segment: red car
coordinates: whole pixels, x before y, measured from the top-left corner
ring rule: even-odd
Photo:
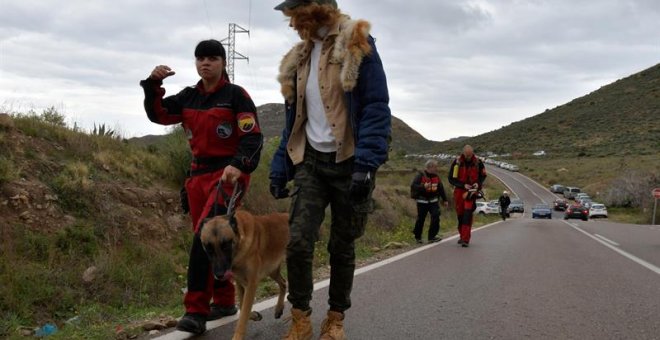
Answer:
[[[559,211],[564,211],[567,209],[568,205],[568,204],[567,200],[563,199],[559,198],[561,199],[556,199],[553,203],[554,210]]]
[[[567,208],[565,212],[564,219],[577,218],[587,221],[589,217],[589,209],[580,205],[572,205]]]

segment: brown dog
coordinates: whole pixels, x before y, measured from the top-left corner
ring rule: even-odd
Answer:
[[[238,210],[231,217],[226,215],[213,217],[204,223],[200,235],[202,244],[210,259],[215,279],[228,279],[233,275],[234,279],[237,284],[240,307],[239,319],[232,339],[243,339],[245,335],[248,317],[250,317],[258,283],[267,276],[271,277],[279,285],[279,292],[277,304],[275,310],[275,318],[280,318],[283,313],[286,282],[281,273],[281,266],[286,254],[286,247],[289,240],[289,230],[288,221],[290,216],[286,213],[276,213],[260,216],[253,215],[243,210]],[[261,316],[255,312],[251,318],[259,320]]]

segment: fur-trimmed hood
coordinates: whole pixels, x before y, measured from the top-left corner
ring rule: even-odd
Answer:
[[[364,20],[351,20],[349,16],[343,15],[337,24],[328,34],[336,36],[330,62],[342,64],[340,78],[344,91],[349,92],[356,86],[359,75],[359,68],[363,58],[371,53],[371,47],[368,39],[371,26],[370,23]],[[281,85],[281,92],[287,102],[292,103],[296,97],[295,81],[296,73],[299,62],[305,59],[309,55],[304,51],[310,51],[311,41],[302,41],[294,46],[284,57],[281,63],[279,71],[278,80]]]

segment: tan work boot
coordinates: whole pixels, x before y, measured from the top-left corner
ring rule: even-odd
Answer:
[[[320,340],[345,340],[345,335],[343,327],[344,314],[339,312],[332,311],[328,311],[326,319],[322,322]]]
[[[286,335],[281,339],[286,340],[311,340],[313,335],[310,315],[312,310],[310,309],[306,311],[299,310],[301,309],[292,308],[290,317],[291,323],[289,330]]]

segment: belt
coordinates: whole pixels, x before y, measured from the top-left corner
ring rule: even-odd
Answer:
[[[330,163],[335,163],[336,161],[336,152],[322,152],[315,149],[308,143],[307,142],[305,150],[305,154],[314,159],[320,161]]]
[[[197,165],[193,170],[191,167],[190,174],[191,177],[197,176],[208,173],[214,172],[224,168],[230,164],[232,159],[231,157],[194,157],[192,160],[192,165]]]

